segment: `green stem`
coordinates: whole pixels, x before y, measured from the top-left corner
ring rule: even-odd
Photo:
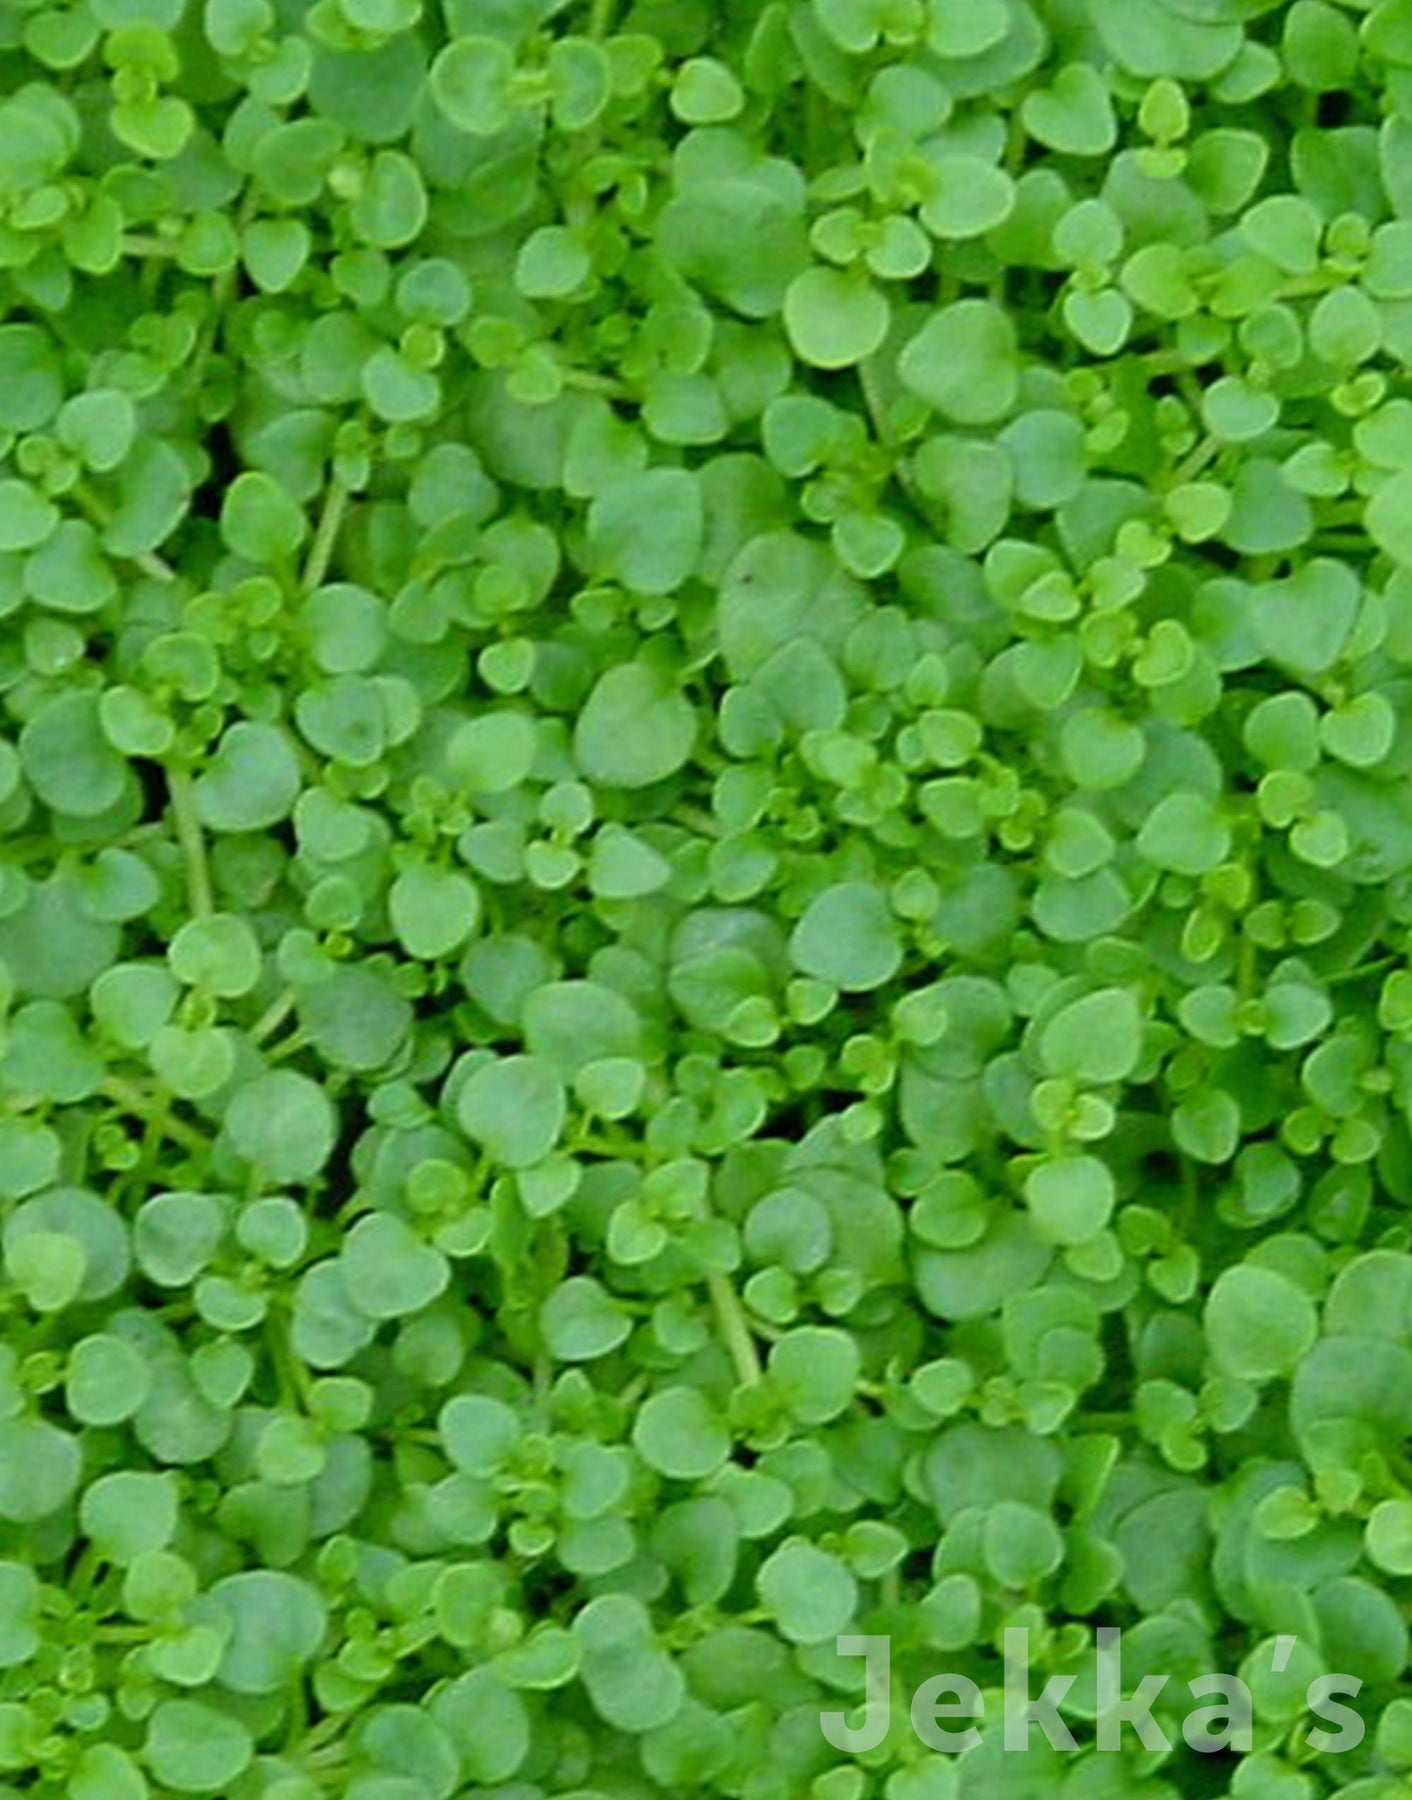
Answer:
[[[113,513],[107,503],[84,482],[78,481],[69,491],[93,522],[103,530],[112,523]],[[154,552],[149,550],[123,554],[123,559],[132,563],[150,578],[163,581],[174,581],[178,578],[172,566]]]
[[[675,809],[675,819],[695,834],[710,839],[714,839],[720,836],[720,821],[704,807],[682,804]]]
[[[905,496],[918,520],[929,533],[939,533],[944,529],[937,513],[912,476],[906,457],[897,444],[871,362],[866,359],[857,369],[858,380],[866,411],[879,446],[891,455],[891,474]]]
[[[1355,554],[1369,551],[1370,541],[1365,532],[1352,528],[1318,532],[1310,542],[1310,549],[1341,555]]]
[[[161,1117],[163,1134],[171,1141],[192,1154],[203,1156],[209,1154],[210,1144],[200,1133],[167,1114],[168,1102],[147,1096],[133,1084],[120,1077],[110,1076],[104,1081],[102,1092],[119,1108],[131,1116],[146,1121]]]
[[[294,1356],[287,1336],[285,1323],[275,1312],[267,1314],[265,1325],[265,1341],[275,1375],[282,1404],[288,1409],[308,1412],[310,1380],[304,1365]]]
[[[719,1327],[741,1385],[752,1386],[760,1382],[763,1372],[757,1348],[746,1316],[733,1284],[728,1276],[717,1271],[709,1271],[706,1278],[708,1290]]]
[[[122,1191],[132,1190],[135,1197],[139,1197],[150,1188],[150,1173],[157,1160],[170,1118],[173,1096],[163,1091],[145,1122],[138,1160],[125,1177]]]
[[[368,1208],[368,1200],[359,1190],[355,1189],[333,1215],[333,1225],[342,1230],[355,1218]]]
[[[865,359],[857,368],[859,382],[866,408],[879,444],[889,450],[894,449],[894,440],[874,371],[869,360]]]
[[[352,1716],[352,1712],[326,1714],[311,1725],[304,1738],[302,1747],[306,1754],[313,1754],[330,1747],[347,1726]]]
[[[258,1045],[273,1035],[295,1010],[296,1000],[292,992],[284,992],[272,1003],[251,1028],[250,1041]]]
[[[302,1673],[297,1671],[290,1680],[289,1691],[289,1724],[285,1742],[285,1756],[291,1757],[297,1754],[300,1747],[306,1740],[309,1722],[308,1698]]]
[[[187,368],[186,377],[192,388],[199,390],[209,364],[215,353],[225,316],[237,294],[238,265],[233,265],[216,276],[211,286],[211,305]],[[237,234],[243,234],[245,227],[257,216],[260,190],[252,183],[246,187],[236,213],[235,224]]]
[[[617,1160],[632,1160],[635,1152],[632,1141],[624,1135],[582,1128],[573,1134],[570,1149],[575,1152],[585,1152]]]
[[[301,579],[304,590],[308,592],[322,585],[327,575],[349,500],[349,490],[335,474],[330,480],[320,518]]]
[[[652,1378],[646,1371],[635,1376],[620,1389],[616,1397],[619,1404],[626,1412],[631,1412],[636,1406],[650,1386]]]
[[[1158,350],[1145,353],[1136,358],[1150,376],[1189,372],[1193,366],[1189,357],[1181,352],[1173,350]]]
[[[1022,170],[1027,157],[1029,140],[1019,108],[1012,113],[1004,154],[1005,168],[1013,176],[1018,176]]]
[[[190,909],[195,918],[209,918],[214,911],[213,893],[204,837],[199,819],[189,770],[172,768],[167,771],[167,782],[178,839],[184,860]]]
[[[623,382],[595,371],[571,368],[563,371],[563,380],[566,387],[579,391],[600,394],[606,397],[625,401],[634,398],[632,390]]]
[[[174,258],[178,252],[175,242],[148,234],[126,233],[121,240],[122,255],[146,258]]]
[[[1223,446],[1216,438],[1206,437],[1171,471],[1171,482],[1174,486],[1190,482],[1204,470],[1222,452]]]
[[[95,1544],[88,1543],[81,1552],[65,1584],[69,1595],[76,1598],[86,1597],[93,1584],[99,1568],[100,1556]]]
[[[1365,978],[1370,975],[1381,973],[1391,968],[1402,966],[1405,959],[1401,954],[1393,953],[1362,964],[1355,968],[1336,975],[1323,978],[1326,986],[1335,987],[1345,985]]]
[[[1183,1156],[1180,1161],[1182,1192],[1174,1223],[1176,1236],[1183,1244],[1188,1242],[1199,1215],[1200,1203],[1200,1188],[1195,1164],[1187,1157]]]
[[[1246,1000],[1255,996],[1258,978],[1257,948],[1254,940],[1243,929],[1240,933],[1237,954],[1237,995],[1239,1000]]]

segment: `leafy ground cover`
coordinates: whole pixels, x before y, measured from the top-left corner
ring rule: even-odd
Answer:
[[[1412,1763],[1407,1624],[1412,1566],[1412,783],[1412,4],[1388,0],[12,0],[0,10],[0,1250],[0,1795],[576,1800],[1050,1800],[1405,1800]],[[1124,1627],[1126,1682],[1160,1671],[1168,1749],[944,1756],[911,1731],[905,1697],[944,1668],[997,1696],[1005,1628],[1028,1628],[1034,1676],[1077,1675],[1067,1714],[1091,1743],[1095,1628]],[[1180,1732],[1188,1679],[1223,1668],[1252,1691],[1250,1742],[1200,1754]],[[842,1753],[819,1714],[863,1719],[864,1666],[840,1635],[887,1636],[900,1700],[884,1742]],[[1334,1756],[1310,1739],[1309,1687],[1340,1671],[1358,1682],[1362,1743]]]

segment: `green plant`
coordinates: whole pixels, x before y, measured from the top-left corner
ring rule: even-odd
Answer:
[[[1252,1742],[1228,1770],[1238,1800],[1394,1800],[1406,1787],[1412,1404],[1412,687],[1412,12],[1398,0],[11,0],[0,28],[0,1795],[395,1800],[718,1794],[752,1800],[1196,1797],[1221,1782],[1181,1735],[1182,1694],[1155,1704],[1176,1750],[945,1757],[907,1725],[853,1755],[819,1717],[863,1718],[866,1669],[837,1639],[885,1635],[899,1694],[950,1668],[994,1696],[1008,1630],[1028,1629],[1035,1675],[1077,1677],[1066,1715],[1091,1747],[1096,1627],[1124,1626],[1128,1678],[1239,1666],[1253,1696]],[[1312,1729],[1304,1695],[1334,1670],[1360,1681],[1364,1742],[1336,1758]]]

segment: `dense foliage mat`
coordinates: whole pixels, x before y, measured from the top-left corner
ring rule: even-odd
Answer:
[[[1297,1800],[1405,1797],[1411,1764],[1412,1206],[1412,3],[1400,0],[9,0],[0,10],[0,961],[6,1017],[0,1061],[0,1793],[76,1800],[728,1796],[746,1800]],[[1109,1749],[937,1752],[907,1717],[918,1684],[951,1670],[999,1706],[1005,1629],[1027,1628],[1032,1681],[1075,1675],[1063,1712],[1093,1746],[1098,1626],[1124,1628],[1123,1684],[1165,1674],[1152,1736]],[[1242,1680],[1255,1717],[1212,1749],[1181,1729],[1203,1673]],[[881,1743],[866,1711],[857,1635],[888,1639],[897,1701]],[[1330,1746],[1310,1697],[1341,1674],[1360,1728]]]

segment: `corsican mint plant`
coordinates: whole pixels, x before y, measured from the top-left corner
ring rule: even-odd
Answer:
[[[1412,1134],[1412,7],[1407,0],[5,0],[0,48],[0,1800],[679,1800],[1405,1800],[1412,1774]],[[1010,1730],[1018,1683],[1052,1729]]]

